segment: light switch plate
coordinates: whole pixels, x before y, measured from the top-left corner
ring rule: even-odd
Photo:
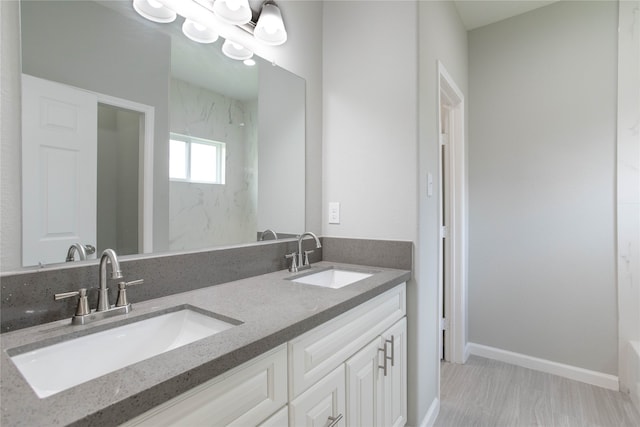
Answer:
[[[338,202],[330,202],[329,205],[329,223],[332,224],[339,224],[340,222],[340,203]]]

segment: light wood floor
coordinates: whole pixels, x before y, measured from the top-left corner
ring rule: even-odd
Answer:
[[[536,426],[559,426],[582,427],[592,426],[615,427],[640,427],[640,414],[633,405],[629,397],[625,394],[512,365],[475,356],[471,356],[465,365],[441,363],[441,405],[439,415],[435,423],[436,427],[455,427],[478,426],[505,427]]]

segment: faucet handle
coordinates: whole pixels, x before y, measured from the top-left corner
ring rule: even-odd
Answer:
[[[297,260],[297,255],[299,255],[295,252],[285,255],[286,260],[287,259],[292,259],[290,268],[289,266],[289,271],[292,272],[296,272],[298,271]]]
[[[86,315],[90,313],[88,303],[87,292],[87,288],[82,288],[77,291],[75,291],[60,293],[54,295],[54,300],[59,300],[69,298],[74,296],[79,295],[78,305],[77,306],[75,316],[82,316]]]
[[[309,254],[314,252],[314,250],[305,250],[304,253],[304,261],[303,265],[310,265],[309,258]]]
[[[118,293],[116,302],[115,306],[120,307],[129,305],[128,298],[127,299],[126,289],[128,286],[132,286],[144,283],[144,279],[133,280],[135,281],[125,282],[118,282]]]

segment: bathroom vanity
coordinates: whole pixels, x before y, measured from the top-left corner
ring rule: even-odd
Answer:
[[[170,425],[174,423],[228,425],[304,425],[310,418],[328,425],[373,424],[374,416],[384,425],[404,425],[406,421],[406,316],[405,282],[410,278],[410,271],[362,266],[323,261],[315,264],[311,269],[295,274],[283,270],[136,303],[132,312],[121,317],[97,321],[89,325],[71,325],[69,318],[2,334],[2,409],[1,422],[2,426],[65,425]],[[231,326],[212,335],[124,367],[40,399],[10,358],[39,347],[128,324],[173,310],[177,307],[190,307],[229,322]],[[291,280],[333,268],[364,274],[354,282],[336,289]],[[118,346],[110,350],[117,355]],[[83,362],[76,369],[83,370]]]

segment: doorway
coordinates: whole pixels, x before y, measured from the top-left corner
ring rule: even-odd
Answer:
[[[438,61],[438,103],[439,145],[439,176],[440,188],[439,211],[440,223],[439,268],[439,294],[440,324],[439,345],[442,360],[455,363],[464,363],[468,356],[465,350],[466,342],[466,260],[467,246],[466,178],[464,132],[464,96],[442,64]]]

